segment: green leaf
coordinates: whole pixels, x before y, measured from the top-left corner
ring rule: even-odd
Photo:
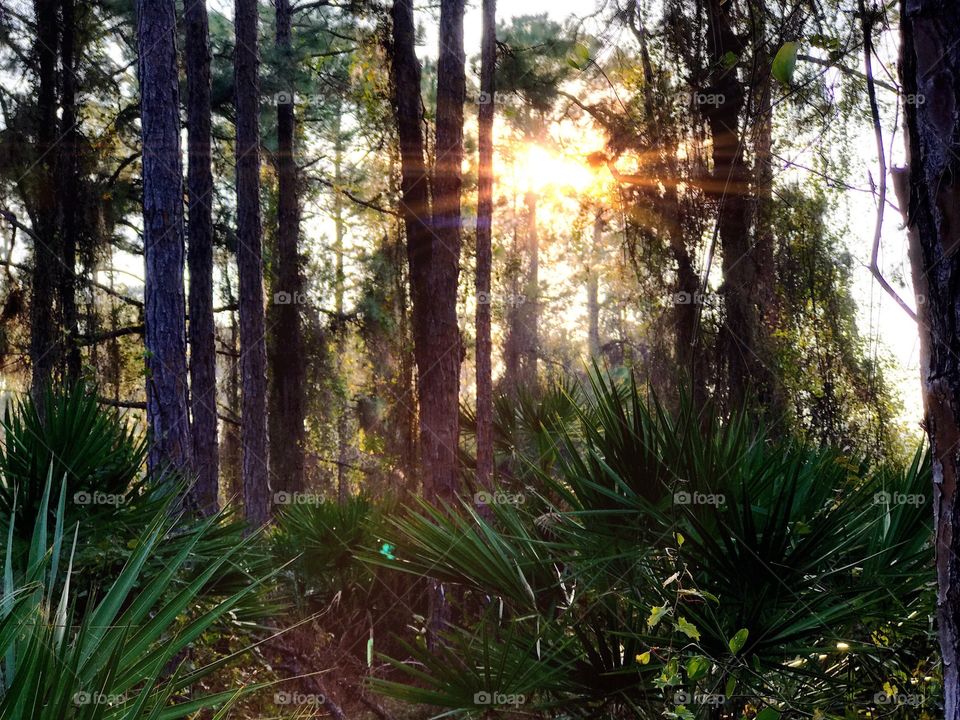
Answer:
[[[687,676],[689,681],[694,682],[705,676],[711,667],[711,662],[704,656],[697,655],[691,658],[688,662],[686,668]]]
[[[700,633],[696,626],[688,621],[686,617],[679,617],[676,625],[676,629],[683,633],[693,640],[700,641]]]
[[[727,680],[725,686],[725,690],[724,694],[728,699],[732,698],[733,694],[736,689],[737,683],[738,682],[736,676],[731,675]]]
[[[736,632],[734,636],[730,638],[728,645],[731,652],[736,655],[742,650],[748,638],[749,632],[747,628],[742,628]]]
[[[767,707],[757,714],[756,720],[779,720],[780,716],[780,712],[772,707]]]
[[[653,607],[647,620],[647,624],[648,628],[654,628],[657,626],[664,616],[670,613],[670,608],[666,605],[658,606]]]
[[[790,41],[784,43],[778,51],[773,61],[771,69],[771,74],[783,84],[788,86],[792,84],[795,70],[799,45],[797,42]]]

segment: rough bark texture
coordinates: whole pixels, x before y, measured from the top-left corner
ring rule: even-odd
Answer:
[[[186,71],[188,91],[187,112],[188,144],[188,176],[187,183],[188,205],[189,333],[193,458],[196,480],[190,495],[190,504],[205,514],[215,512],[218,506],[218,480],[219,474],[215,331],[213,304],[213,232],[212,215],[213,183],[211,147],[211,96],[209,22],[205,3],[184,0],[184,17],[186,29]]]
[[[74,0],[61,0],[61,110],[58,153],[59,227],[63,265],[60,273],[58,290],[63,331],[62,375],[65,382],[72,384],[80,380],[81,356],[77,338],[79,332],[76,296],[76,276],[77,254],[80,238],[80,221],[79,214],[80,192],[79,164],[80,148],[80,135],[77,125],[76,91],[77,87],[76,64],[77,20]]]
[[[147,356],[147,418],[152,435],[149,463],[152,468],[168,464],[180,469],[189,469],[191,456],[187,395],[186,341],[185,332],[183,205],[175,9],[174,0],[137,0],[142,142],[145,279],[145,337]]]
[[[56,141],[57,121],[56,92],[56,70],[58,39],[57,20],[57,0],[34,0],[34,8],[37,31],[35,50],[38,72],[38,83],[36,117],[37,154],[40,161],[31,177],[36,193],[37,213],[31,282],[30,355],[32,376],[31,393],[41,413],[43,409],[44,389],[52,381],[57,359],[57,333],[54,310],[60,259],[56,223],[57,211],[55,158],[54,145]]]
[[[429,324],[419,336],[422,345],[427,345],[428,355],[418,362],[421,391],[421,451],[425,478],[429,483],[429,492],[448,499],[458,490],[456,463],[459,432],[459,374],[461,358],[460,336],[456,310],[461,246],[461,204],[463,141],[463,118],[466,87],[463,33],[464,0],[442,0],[440,15],[440,46],[437,71],[436,156],[433,178],[433,250],[431,254],[429,287],[421,297],[421,304],[429,303]]]
[[[895,176],[910,235],[910,251],[921,334],[921,378],[925,409],[925,427],[930,440],[933,462],[936,563],[938,576],[937,621],[942,654],[946,720],[960,719],[960,533],[955,532],[960,521],[957,499],[958,447],[960,440],[960,256],[957,251],[960,240],[960,62],[960,6],[951,0],[903,0],[900,7],[902,41],[901,82],[907,102],[904,107],[907,138],[908,169]]]
[[[252,527],[264,524],[270,517],[270,490],[268,472],[265,329],[262,266],[262,230],[260,205],[259,90],[258,18],[256,0],[236,0],[234,17],[236,38],[235,59],[236,175],[238,224],[237,239],[242,390],[242,468],[245,518]]]
[[[304,467],[305,359],[303,349],[300,309],[303,297],[299,258],[300,213],[297,167],[295,161],[295,110],[292,95],[277,104],[277,125],[278,149],[276,161],[278,180],[278,223],[276,268],[277,272],[273,298],[276,323],[271,330],[271,409],[270,426],[272,474],[277,490],[300,492],[304,486]],[[283,63],[295,63],[291,53],[291,10],[289,0],[276,0],[276,46]]]
[[[704,111],[711,132],[714,169],[706,190],[718,205],[719,238],[722,250],[723,288],[725,323],[721,337],[728,389],[728,402],[731,407],[743,406],[750,394],[763,396],[771,382],[756,350],[759,318],[756,299],[757,268],[751,245],[750,224],[750,173],[744,158],[745,142],[739,131],[740,113],[745,101],[745,91],[736,69],[725,64],[729,53],[739,57],[744,46],[733,30],[731,14],[734,6],[721,0],[710,0],[708,47],[713,67],[709,92],[723,99]]]
[[[436,164],[433,187],[434,210],[431,221],[429,181],[424,160],[419,64],[415,52],[415,32],[412,0],[396,0],[393,6],[393,66],[394,98],[401,155],[401,189],[413,310],[413,332],[418,381],[420,436],[420,464],[426,498],[451,498],[456,488],[456,451],[458,439],[458,411],[460,344],[456,313],[456,302],[460,247],[460,207],[463,103],[465,94],[462,36],[463,3],[459,0],[445,0],[441,7],[440,35],[443,39],[439,56],[436,143]]]
[[[459,375],[461,347],[456,311],[461,243],[460,197],[462,184],[461,169],[463,154],[463,109],[465,94],[463,31],[464,0],[442,0],[440,18],[440,50],[438,60],[436,131],[436,156],[432,188],[425,168],[420,87],[420,66],[415,53],[415,26],[412,0],[395,0],[392,9],[392,66],[395,109],[401,155],[401,208],[405,225],[412,304],[414,351],[418,374],[420,465],[426,499],[451,501],[458,488],[457,453],[459,434]],[[438,630],[446,624],[450,612],[441,585],[431,581],[428,643],[435,644]],[[431,188],[433,200],[432,219],[430,211]]]
[[[491,300],[493,185],[493,128],[495,113],[496,15],[496,0],[483,0],[480,82],[480,100],[478,129],[479,151],[478,196],[476,249],[476,287],[478,296],[476,315],[476,387],[477,405],[476,414],[477,460],[476,479],[478,488],[489,487],[492,483],[494,468],[493,443],[493,392],[491,346]]]
[[[341,120],[342,116],[338,111],[335,132],[334,180],[335,190],[333,195],[335,234],[334,250],[335,254],[335,311],[338,318],[343,318],[345,309],[344,303],[345,291],[344,247],[345,225],[342,193],[339,190],[343,180],[342,169],[344,158],[344,152]],[[349,428],[349,399],[345,396],[337,420],[337,491],[339,504],[346,504],[350,495],[348,484]],[[337,329],[335,346],[338,365],[344,373],[347,352],[347,333],[346,324],[341,322]]]

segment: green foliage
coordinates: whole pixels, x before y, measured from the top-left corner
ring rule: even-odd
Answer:
[[[854,259],[845,247],[842,233],[832,229],[827,191],[813,183],[789,185],[779,189],[771,220],[777,242],[778,327],[773,337],[778,373],[791,410],[790,425],[816,442],[855,448],[874,457],[908,457],[910,443],[902,440],[908,433],[896,423],[898,398],[886,378],[890,362],[858,328],[858,307],[855,298]]]
[[[375,686],[387,693],[474,714],[491,709],[474,700],[474,693],[524,694],[525,710],[559,704],[575,716],[596,717],[602,707],[612,716],[706,717],[718,703],[737,717],[751,709],[774,717],[785,707],[829,714],[871,709],[886,680],[923,661],[924,655],[901,657],[884,637],[895,631],[926,638],[925,618],[931,609],[930,514],[925,495],[929,481],[928,459],[919,453],[907,468],[872,467],[863,459],[766,435],[744,417],[709,421],[684,403],[676,414],[643,399],[635,384],[619,385],[596,374],[577,405],[575,429],[553,424],[554,463],[536,468],[520,494],[500,492],[484,514],[465,501],[460,509],[427,507],[392,520],[395,561],[370,554],[370,562],[464,586],[465,624],[449,632],[450,654],[410,653],[421,665],[393,662],[417,688],[376,680]]]
[[[357,560],[356,555],[361,549],[375,546],[378,541],[377,529],[385,506],[374,506],[369,498],[361,495],[348,497],[342,504],[334,500],[322,500],[315,503],[290,504],[278,516],[273,538],[274,554],[278,561],[295,560],[289,565],[288,574],[294,583],[297,598],[322,605],[329,603],[337,593],[342,593],[354,602],[369,592],[374,580],[374,575],[369,568]]]
[[[30,519],[36,516],[49,472],[56,478],[66,477],[68,496],[92,497],[95,493],[123,497],[140,474],[146,457],[146,443],[116,409],[101,407],[96,397],[80,384],[64,391],[46,390],[44,402],[44,416],[30,394],[8,407],[3,420],[3,440],[0,446],[0,512],[8,516],[13,512],[15,494],[18,518]]]
[[[142,528],[149,527],[158,515],[177,504],[184,488],[183,480],[167,475],[148,475],[144,468],[146,454],[144,438],[116,410],[102,407],[94,394],[80,384],[68,390],[46,392],[44,418],[29,396],[6,411],[0,466],[0,532],[10,540],[8,550],[13,568],[25,572],[32,543],[30,525],[46,505],[48,477],[62,482],[64,491],[60,499],[64,527],[79,527],[71,561],[77,575],[72,582],[82,606],[106,579],[117,576],[140,548]],[[243,542],[244,523],[228,509],[213,523],[183,515],[164,543],[159,543],[143,563],[142,578],[161,577],[187,544],[193,548],[182,570],[196,576],[205,572],[210,563],[217,562],[219,570],[209,578],[203,589],[205,597],[230,597],[250,583],[250,578],[265,575],[272,558],[258,543]],[[278,608],[259,594],[236,605],[228,619],[232,622],[254,620]],[[227,564],[218,563],[226,554],[232,557]],[[242,544],[243,552],[237,555],[232,548]],[[51,522],[54,508],[48,509]]]
[[[789,86],[793,83],[793,78],[796,66],[799,43],[791,41],[782,44],[774,58],[771,67],[771,75],[785,85]]]
[[[108,590],[94,598],[85,598],[83,612],[77,611],[78,598],[72,584],[79,525],[65,526],[66,480],[60,482],[51,539],[47,516],[55,485],[51,474],[46,482],[31,533],[29,558],[24,572],[13,567],[12,542],[16,521],[11,514],[6,535],[3,591],[0,600],[0,655],[3,659],[0,692],[0,716],[14,720],[50,720],[75,717],[90,720],[127,720],[189,717],[201,709],[221,707],[218,719],[244,691],[196,695],[184,700],[185,693],[232,658],[223,657],[193,669],[182,662],[183,652],[257,590],[262,581],[250,579],[231,596],[209,603],[203,599],[208,583],[245,552],[253,537],[225,549],[219,557],[204,557],[202,570],[192,572],[196,549],[210,530],[222,520],[218,517],[208,518],[190,540],[179,544],[162,572],[147,578],[144,571],[147,563],[177,531],[177,519],[166,505],[139,534],[136,549],[114,578]]]

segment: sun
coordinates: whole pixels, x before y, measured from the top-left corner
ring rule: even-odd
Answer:
[[[525,143],[516,154],[516,178],[517,190],[530,191],[542,194],[548,191],[559,193],[568,192],[579,195],[587,194],[594,190],[598,182],[598,176],[583,158],[554,151],[540,144],[532,143]]]

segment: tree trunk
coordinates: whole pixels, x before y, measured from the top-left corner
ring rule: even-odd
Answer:
[[[56,222],[57,212],[55,151],[57,124],[56,87],[56,72],[58,37],[57,0],[34,0],[37,34],[35,48],[38,70],[37,111],[37,154],[39,161],[34,178],[37,207],[31,288],[30,354],[31,366],[31,393],[40,413],[44,414],[44,390],[52,381],[57,359],[57,332],[54,309],[58,275],[60,271]]]
[[[534,191],[526,191],[524,198],[526,214],[525,249],[524,253],[526,264],[523,289],[520,297],[511,300],[519,306],[519,364],[518,381],[520,385],[533,388],[536,384],[539,349],[539,245],[537,211],[538,197]]]
[[[242,469],[245,517],[252,528],[269,521],[271,505],[268,473],[267,418],[266,392],[267,388],[262,262],[262,230],[260,204],[259,69],[257,0],[236,0],[234,17],[236,38],[235,57],[236,172],[238,228],[237,237],[242,393]]]
[[[451,502],[458,488],[457,453],[459,434],[459,375],[461,348],[456,309],[461,243],[460,199],[462,182],[461,171],[463,152],[463,108],[465,96],[463,33],[464,0],[441,0],[436,123],[436,162],[432,183],[433,211],[431,223],[429,179],[425,168],[420,85],[420,66],[415,53],[415,26],[412,0],[395,0],[392,9],[392,65],[395,107],[401,156],[401,208],[405,223],[413,316],[414,351],[418,374],[420,465],[426,499]],[[428,643],[435,644],[438,631],[446,624],[449,612],[440,584],[432,582],[430,591],[429,632]]]
[[[270,426],[272,473],[278,491],[301,492],[304,486],[304,463],[305,441],[304,418],[306,380],[300,310],[303,294],[299,263],[300,212],[297,168],[295,160],[295,111],[292,88],[288,88],[290,95],[277,104],[277,126],[278,148],[277,157],[278,193],[277,276],[274,286],[274,296],[276,324],[271,333],[272,396]],[[285,70],[295,64],[291,42],[291,10],[289,0],[276,0],[276,48]]]
[[[749,189],[750,175],[744,159],[744,140],[739,131],[740,112],[745,102],[745,90],[737,75],[737,67],[727,67],[726,60],[730,53],[739,57],[743,44],[732,29],[732,5],[718,0],[710,0],[708,46],[713,67],[711,92],[721,101],[704,109],[712,137],[713,172],[706,189],[717,205],[722,258],[725,322],[721,334],[722,354],[725,360],[729,407],[741,407],[752,393],[761,392],[766,385],[764,367],[758,360],[756,345],[758,318],[754,296],[756,285],[755,265],[751,250]]]
[[[147,417],[152,436],[149,463],[152,470],[167,464],[183,470],[189,469],[191,456],[187,394],[186,342],[185,331],[183,204],[175,9],[173,0],[137,0],[142,143],[145,280],[145,308],[147,367]]]
[[[189,330],[193,460],[196,479],[190,498],[191,505],[205,513],[217,512],[218,504],[219,452],[218,442],[215,325],[213,306],[213,238],[212,205],[214,188],[212,171],[211,138],[212,131],[209,24],[205,3],[184,0],[184,17],[186,29],[186,71],[188,90],[187,115],[188,139],[188,220]]]
[[[903,88],[908,168],[895,175],[910,237],[910,254],[920,325],[922,386],[925,409],[925,427],[931,444],[936,561],[938,581],[937,608],[938,631],[942,654],[946,720],[960,719],[960,534],[958,528],[957,480],[960,467],[957,448],[960,441],[960,256],[956,252],[960,237],[960,118],[955,110],[960,93],[960,6],[946,0],[915,0],[900,3],[902,46],[900,73]]]
[[[242,469],[242,446],[239,424],[227,421],[223,426],[220,457],[221,461],[220,466],[226,497],[229,503],[235,502],[243,497]],[[225,395],[226,410],[229,418],[239,418],[241,413],[240,372],[235,357],[239,357],[239,329],[238,312],[230,309],[228,337],[221,341],[228,354],[224,370],[226,384]],[[237,301],[231,282],[227,258],[225,256],[221,271],[224,281],[224,295],[228,306],[235,307]]]
[[[599,296],[599,278],[598,269],[599,251],[602,245],[603,229],[603,210],[597,210],[593,225],[592,242],[588,251],[587,284],[588,341],[589,354],[591,359],[598,359],[600,352],[599,313],[600,309]]]
[[[477,401],[476,418],[477,458],[476,481],[479,488],[491,487],[494,470],[493,439],[493,403],[491,323],[492,224],[493,208],[493,128],[495,113],[496,13],[496,0],[483,0],[480,83],[480,97],[478,130],[479,152],[477,228],[476,247],[476,288],[477,292],[476,317],[476,393]]]
[[[463,101],[465,93],[462,40],[462,0],[444,0],[441,9],[441,51],[438,63],[437,133],[433,196],[436,210],[431,223],[429,181],[424,159],[420,86],[420,66],[415,53],[415,31],[412,0],[396,0],[393,6],[393,65],[394,99],[401,154],[401,176],[402,211],[405,223],[413,314],[413,335],[418,378],[418,393],[420,417],[420,462],[426,498],[451,498],[456,488],[456,452],[458,437],[458,411],[460,347],[456,305],[460,247],[460,205]]]
[[[65,382],[73,384],[81,378],[81,356],[77,338],[79,332],[76,295],[76,265],[80,233],[79,218],[80,188],[79,168],[80,136],[77,126],[76,90],[77,86],[76,65],[77,18],[74,0],[62,0],[61,15],[61,101],[60,138],[58,163],[59,203],[59,231],[63,264],[58,290],[64,336],[63,363],[62,374]]]
[[[338,366],[343,374],[341,381],[345,387],[347,383],[345,368],[346,357],[347,325],[343,320],[345,308],[344,302],[345,292],[344,248],[345,226],[342,194],[340,190],[343,179],[342,169],[344,153],[341,119],[343,115],[338,111],[335,129],[334,168],[334,183],[335,187],[333,195],[335,234],[335,312],[340,321],[337,327],[336,344],[335,348]],[[337,419],[337,485],[338,503],[345,504],[350,496],[347,471],[349,444],[349,396],[345,394]]]
[[[462,353],[457,315],[457,296],[461,247],[461,204],[463,141],[463,118],[466,87],[463,36],[464,0],[441,0],[440,23],[440,47],[437,66],[436,157],[433,178],[433,224],[434,246],[431,259],[429,287],[420,299],[429,303],[429,324],[420,338],[428,347],[428,358],[420,365],[421,403],[421,449],[424,475],[431,480],[428,492],[449,500],[457,492],[457,450],[459,438],[459,373]]]

